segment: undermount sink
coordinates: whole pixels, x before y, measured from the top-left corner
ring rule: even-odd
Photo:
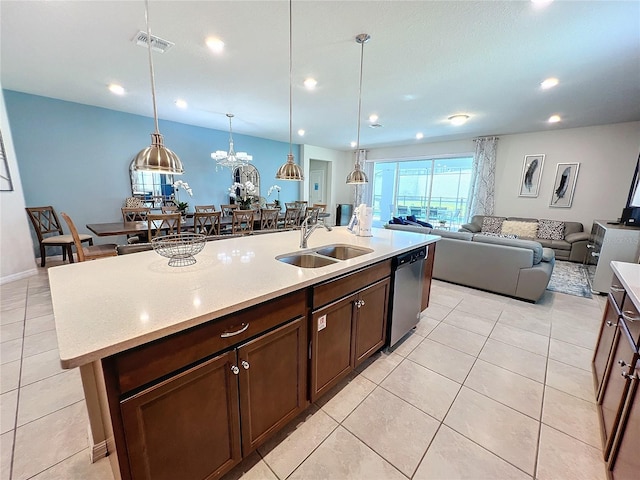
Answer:
[[[372,249],[342,244],[338,244],[336,245],[331,245],[313,250],[318,254],[342,260],[348,260],[374,251]]]
[[[336,260],[318,255],[304,253],[306,254],[290,254],[275,258],[279,261],[304,268],[316,268],[326,266],[337,262]]]

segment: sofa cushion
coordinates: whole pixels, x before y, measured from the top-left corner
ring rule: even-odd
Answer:
[[[431,231],[431,229],[426,227],[411,225],[387,224],[383,225],[383,227],[388,229],[406,231],[419,233],[424,234],[429,234]]]
[[[500,233],[505,234],[513,234],[519,237],[536,238],[537,234],[538,226],[538,222],[513,221],[509,220],[505,220],[502,224],[502,228]]]
[[[543,252],[543,248],[541,244],[536,241],[517,239],[512,239],[489,236],[478,234],[473,235],[473,241],[478,242],[485,243],[530,249],[533,253],[533,264],[536,265],[542,260]]]
[[[567,251],[571,250],[571,244],[568,242],[564,240],[553,240],[551,241],[551,245],[550,247],[556,250],[567,250]]]
[[[542,261],[547,262],[549,262],[555,259],[555,253],[553,249],[549,248],[543,248],[543,250]]]
[[[452,239],[461,240],[471,241],[473,237],[473,234],[468,232],[457,232],[437,229],[433,228],[430,233],[433,235],[438,235],[444,238],[448,238]]]
[[[481,232],[492,233],[497,233],[497,234],[501,233],[501,228],[504,221],[506,217],[501,217],[485,216],[482,221],[482,225]]]
[[[564,231],[565,227],[564,222],[558,221],[553,220],[541,219],[538,223],[537,237],[542,239],[557,240],[564,240]]]
[[[518,237],[517,235],[511,234],[506,234],[485,232],[481,232],[477,234],[479,235],[483,235],[496,237],[503,238],[517,239]]]

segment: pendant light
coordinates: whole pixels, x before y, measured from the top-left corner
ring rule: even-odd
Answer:
[[[294,161],[294,156],[292,152],[292,77],[292,1],[289,0],[289,153],[285,164],[281,165],[276,174],[275,178],[281,180],[285,180],[302,181],[304,178],[302,170]]]
[[[229,167],[234,172],[235,168],[248,165],[253,159],[252,155],[249,155],[245,152],[235,152],[232,134],[232,119],[234,115],[230,113],[225,114],[229,119],[229,130],[230,134],[229,139],[229,148],[228,152],[224,151],[216,151],[211,154],[212,159],[216,160],[216,172],[219,167]]]
[[[153,108],[155,125],[155,132],[151,134],[152,144],[138,153],[134,159],[134,169],[138,171],[146,171],[156,173],[180,175],[184,173],[182,162],[176,154],[164,146],[163,141],[163,137],[159,131],[156,101],[154,72],[151,47],[151,36],[149,24],[148,0],[145,0],[145,17],[147,32],[147,43]]]
[[[358,103],[357,135],[356,150],[356,158],[354,170],[349,173],[346,179],[346,183],[356,185],[368,183],[368,179],[365,173],[361,168],[359,159],[360,155],[360,137],[361,115],[361,100],[363,69],[363,60],[364,44],[368,42],[371,38],[369,34],[363,33],[356,36],[356,42],[361,45],[360,68]]]

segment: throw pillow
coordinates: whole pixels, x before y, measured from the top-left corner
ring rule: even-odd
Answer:
[[[480,235],[489,236],[503,238],[516,239],[519,237],[518,236],[514,234],[502,234],[486,232],[482,232],[477,234]]]
[[[494,233],[498,234],[501,233],[501,229],[502,225],[505,220],[505,217],[484,216],[482,225],[481,232],[486,233]]]
[[[545,220],[543,219],[539,221],[537,237],[541,239],[558,240],[564,240],[564,229],[565,227],[564,222],[551,220]]]
[[[536,238],[538,227],[538,222],[533,222],[515,221],[505,220],[502,225],[501,234],[513,234],[519,237]]]
[[[433,225],[427,222],[422,221],[420,220],[415,221],[420,225],[424,227],[433,228]]]

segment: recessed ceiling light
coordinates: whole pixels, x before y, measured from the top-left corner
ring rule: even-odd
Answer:
[[[317,85],[317,80],[316,80],[313,78],[308,78],[304,80],[304,86],[309,90],[314,90]]]
[[[468,116],[470,115],[462,114],[458,114],[460,115],[455,115],[448,117],[448,119],[453,125],[458,126],[465,124],[470,117]]]
[[[206,40],[206,44],[209,48],[211,50],[215,53],[221,53],[224,49],[225,45],[223,41],[215,37],[208,37]]]
[[[357,144],[355,141],[352,141],[350,144],[351,147],[354,148],[358,145]]]
[[[178,108],[185,109],[188,107],[188,103],[185,100],[181,99],[177,99],[175,102],[175,103]]]
[[[303,129],[299,129],[298,131],[298,135],[300,136],[304,136],[305,134],[305,130]]]
[[[561,121],[561,117],[558,115],[552,115],[548,120],[549,123],[557,123]]]
[[[108,87],[109,90],[113,93],[119,95],[123,95],[125,94],[125,90],[121,85],[115,84],[110,84]]]
[[[543,7],[553,2],[553,0],[531,0],[532,3],[537,7]]]
[[[372,114],[369,116],[369,120],[372,124],[373,123],[377,122],[378,118],[379,118],[378,115],[374,114]]]
[[[418,132],[415,137],[419,140],[424,138],[424,134],[422,132]]]
[[[558,85],[559,81],[557,78],[552,77],[544,80],[540,85],[542,89],[549,89],[557,85]]]

